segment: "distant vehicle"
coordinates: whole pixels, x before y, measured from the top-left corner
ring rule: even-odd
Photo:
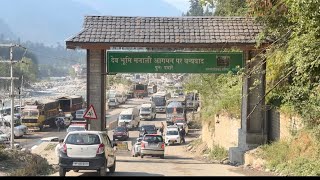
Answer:
[[[142,120],[146,119],[147,120],[152,120],[156,119],[156,107],[154,103],[152,102],[148,103],[145,103],[141,105],[140,110],[140,119]]]
[[[62,120],[64,123],[64,125],[62,126],[67,127],[71,124],[71,120],[70,119],[63,116],[64,117],[56,117],[55,121],[60,120]]]
[[[140,127],[139,128],[139,137],[143,137],[143,135],[146,129],[147,133],[148,134],[157,134],[157,127],[156,129],[155,125],[144,125]]]
[[[139,98],[147,97],[148,95],[147,84],[143,84],[138,83],[134,84],[134,97]]]
[[[179,132],[179,130],[177,126],[168,126],[166,130],[165,137],[165,143],[166,145],[175,144],[181,144],[181,138]]]
[[[80,131],[86,131],[86,129],[85,125],[77,124],[72,124],[67,128],[67,132]]]
[[[86,109],[79,109],[81,110],[77,110],[75,114],[75,116],[76,118],[71,120],[71,124],[69,125],[76,125],[76,124],[80,125],[84,125],[87,130],[87,120],[83,117],[86,111]]]
[[[148,88],[148,94],[153,94],[157,92],[157,85],[151,84],[153,85],[150,85],[146,88]]]
[[[8,116],[0,117],[0,130],[5,133],[11,138],[11,117],[10,115]],[[23,125],[20,124],[18,119],[15,119],[14,122],[14,137],[16,138],[21,137],[27,133],[27,127]]]
[[[164,113],[165,111],[166,103],[169,98],[171,98],[171,97],[170,93],[164,92],[158,92],[154,94],[153,94],[150,99],[151,101],[155,103],[156,108],[156,112],[162,112]]]
[[[198,93],[187,93],[186,98],[186,106],[187,110],[197,110],[199,106],[199,97]]]
[[[130,129],[134,127],[138,127],[140,121],[139,114],[139,110],[136,108],[129,108],[124,110],[119,114],[118,121],[118,126],[124,126]]]
[[[142,158],[145,156],[158,156],[162,159],[164,159],[165,144],[161,135],[153,134],[146,134],[148,135],[144,135],[142,140],[141,142],[141,146],[140,157]]]
[[[182,104],[184,103],[179,101],[173,100],[171,102],[170,101],[166,107],[166,118],[167,124],[173,123],[174,118],[181,117],[185,119],[186,121],[186,112],[185,105]]]
[[[187,133],[188,135],[189,129],[187,122],[184,118],[176,118],[174,122],[175,124],[176,125],[177,125],[179,129],[180,129],[184,128],[187,136]]]
[[[51,101],[43,102],[36,101],[32,103],[28,103],[22,111],[22,115],[21,120],[22,120],[22,124],[27,126],[29,130],[38,130],[42,131],[45,126],[55,127],[55,118],[60,115],[59,114],[59,103],[56,99],[55,101]]]
[[[83,100],[82,96],[65,96],[57,99],[59,103],[59,107],[66,117],[73,116],[71,117],[75,117],[75,115],[76,111],[82,109],[83,103],[84,100]]]
[[[0,130],[0,144],[4,144],[9,143],[10,138],[9,135]]]
[[[138,137],[136,142],[133,146],[131,151],[131,155],[134,157],[140,156],[141,150],[141,145],[142,137]]]
[[[113,131],[113,140],[128,140],[129,138],[129,133],[127,128],[125,127],[124,127],[118,126],[120,127],[116,127]]]
[[[69,132],[64,140],[63,144],[59,152],[59,176],[65,176],[66,172],[70,170],[78,171],[81,170],[96,170],[101,176],[105,176],[108,168],[111,173],[115,172],[116,166],[116,155],[114,147],[118,144],[112,143],[107,133],[102,131],[78,131],[74,132]]]

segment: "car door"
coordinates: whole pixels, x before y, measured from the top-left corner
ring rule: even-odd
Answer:
[[[107,165],[108,167],[112,166],[115,160],[115,154],[112,143],[109,138],[107,134],[105,133],[102,134],[102,135],[105,146],[105,153],[107,160],[108,165],[107,163]]]

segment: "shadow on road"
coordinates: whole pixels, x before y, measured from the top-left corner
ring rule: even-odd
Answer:
[[[107,176],[165,176],[161,174],[148,173],[144,172],[120,172],[122,171],[118,172],[117,171],[113,173],[108,173]],[[83,172],[83,174],[79,176],[98,176],[100,175],[96,172]],[[79,171],[80,173],[82,172],[80,171]]]
[[[121,162],[138,163],[152,163],[165,164],[163,163],[169,164],[167,163],[174,164],[191,164],[195,165],[204,164],[211,164],[213,163],[205,162],[196,162],[180,161],[183,160],[194,160],[191,158],[173,158],[173,156],[165,156],[165,159],[161,159],[158,157],[145,156],[142,160],[140,157],[133,158],[129,160],[125,160],[117,159],[117,162]]]

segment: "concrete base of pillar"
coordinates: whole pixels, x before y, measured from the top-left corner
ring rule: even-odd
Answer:
[[[240,129],[239,128],[238,135],[239,136],[238,143],[238,147],[233,147],[229,148],[229,159],[232,164],[239,164],[243,165],[244,163],[244,153],[249,150],[251,150],[265,143],[267,136],[260,133],[251,133],[245,132]]]

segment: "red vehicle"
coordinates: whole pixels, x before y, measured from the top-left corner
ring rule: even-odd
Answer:
[[[148,91],[147,87],[149,87],[145,84],[142,84],[138,83],[140,84],[135,84],[134,87],[134,97],[139,98],[147,97],[148,95]]]

